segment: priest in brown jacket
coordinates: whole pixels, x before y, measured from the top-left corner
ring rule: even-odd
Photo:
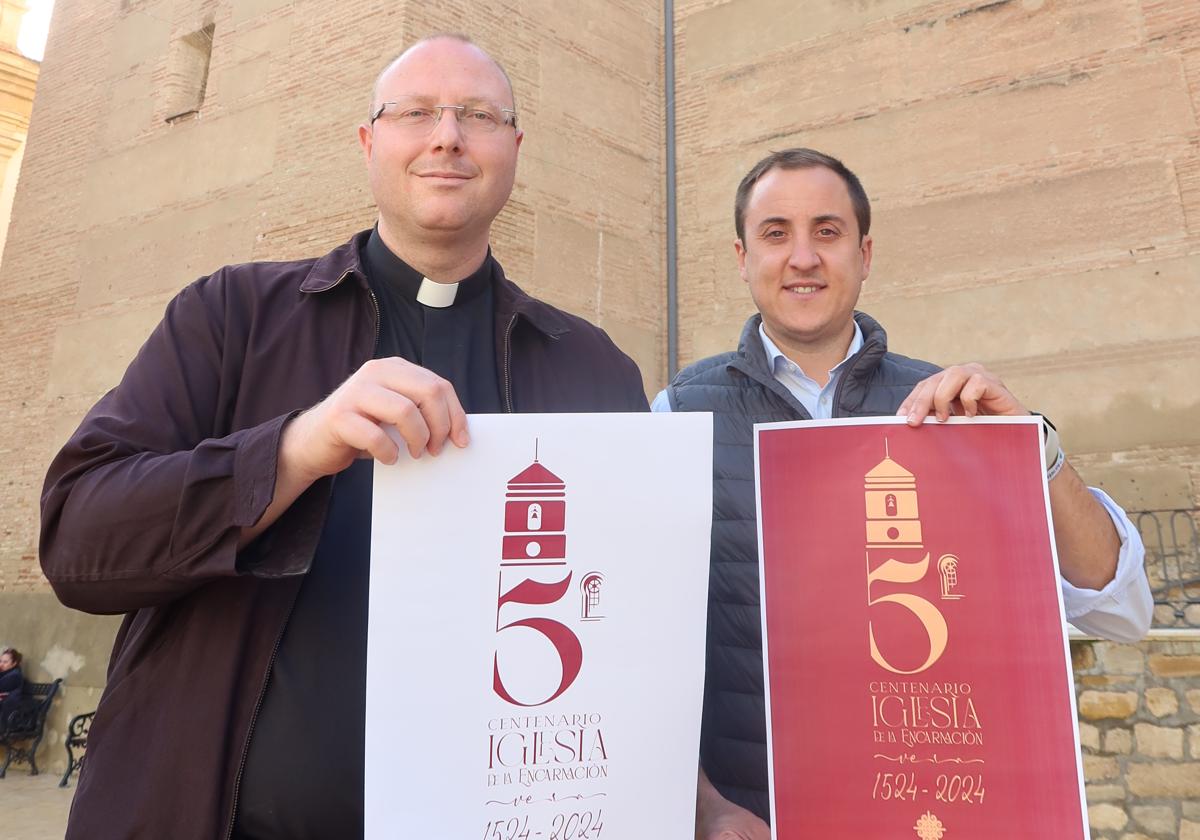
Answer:
[[[319,259],[229,266],[188,286],[176,297],[118,385],[95,405],[50,468],[43,496],[41,566],[66,605],[95,613],[124,613],[66,834],[69,839],[353,838],[362,834],[366,622],[372,464],[470,445],[466,413],[646,410],[639,370],[599,328],[528,296],[509,280],[489,250],[489,228],[511,193],[522,135],[509,78],[495,60],[462,36],[439,35],[413,45],[380,74],[359,136],[379,213],[377,225]],[[401,447],[383,431],[386,424],[400,431]]]

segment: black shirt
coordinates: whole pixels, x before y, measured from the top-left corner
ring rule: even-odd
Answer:
[[[254,723],[239,792],[234,837],[238,840],[319,840],[361,837],[363,830],[363,784],[367,615],[373,461],[361,459],[336,476],[320,542],[279,643],[260,710]],[[381,316],[376,358],[396,356],[420,364],[452,382],[467,413],[494,413],[502,411],[494,341],[492,279],[496,266],[489,252],[481,267],[460,283],[452,306],[431,308],[416,302],[423,276],[390,251],[375,230],[362,251],[363,263]]]

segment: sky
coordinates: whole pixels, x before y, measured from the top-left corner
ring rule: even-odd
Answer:
[[[18,39],[18,50],[28,58],[41,62],[43,56],[54,0],[28,0],[29,10],[23,19]]]

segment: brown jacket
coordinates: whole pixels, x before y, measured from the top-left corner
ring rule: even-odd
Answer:
[[[41,564],[62,603],[92,613],[127,613],[115,642],[106,687],[90,732],[88,760],[78,782],[67,838],[135,838],[211,840],[228,837],[247,744],[275,649],[320,535],[332,480],[317,482],[254,544],[238,553],[239,531],[257,521],[272,499],[279,435],[289,416],[319,401],[373,355],[379,316],[359,263],[363,233],[318,260],[228,266],[181,291],[118,384],[96,404],[49,468],[42,499]],[[506,412],[643,411],[647,406],[638,369],[599,328],[525,295],[517,286],[501,278],[494,290],[498,374]]]

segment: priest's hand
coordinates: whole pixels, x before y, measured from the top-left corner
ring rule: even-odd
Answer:
[[[1026,415],[1030,413],[1008,389],[998,377],[977,363],[949,367],[919,382],[905,399],[896,414],[907,418],[908,425],[917,426],[931,413],[944,422],[952,414],[970,417],[977,415]]]
[[[771,840],[770,827],[761,819],[749,811],[726,799],[715,789],[701,768],[698,778],[697,813],[695,840]]]
[[[369,360],[324,400],[292,419],[284,428],[279,445],[274,496],[266,511],[254,525],[241,530],[239,546],[245,546],[274,522],[314,481],[347,468],[356,458],[371,458],[393,465],[400,456],[400,447],[383,427],[393,425],[412,459],[424,454],[439,455],[448,440],[460,448],[469,444],[466,415],[451,383],[430,371],[397,357]]]
[[[344,470],[355,458],[372,457],[386,464],[394,464],[400,456],[399,446],[384,429],[385,424],[394,426],[412,458],[419,458],[424,451],[437,456],[449,440],[460,448],[468,444],[466,415],[450,383],[429,370],[397,357],[369,360],[327,398],[292,420],[284,430],[280,448],[280,460],[287,460],[300,476],[316,479]]]

